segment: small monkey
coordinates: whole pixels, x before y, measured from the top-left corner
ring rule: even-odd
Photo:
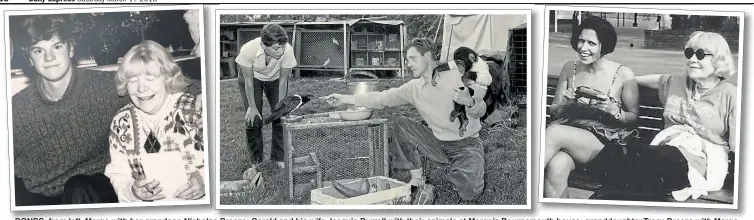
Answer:
[[[464,73],[470,71],[477,62],[480,56],[473,50],[467,47],[460,47],[454,51],[453,56],[453,60],[459,68],[462,66],[466,69],[460,72]],[[447,71],[451,69],[447,62],[440,65],[433,69],[432,80],[432,85],[435,86],[437,85],[436,79],[439,72]]]

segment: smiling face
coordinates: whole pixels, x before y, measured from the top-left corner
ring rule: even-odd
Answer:
[[[159,112],[163,105],[168,95],[168,92],[166,86],[166,82],[167,76],[161,73],[159,67],[153,63],[146,67],[146,72],[144,73],[128,77],[126,86],[128,94],[133,104],[138,108],[148,114],[155,114]]]
[[[34,68],[41,77],[48,81],[58,81],[72,71],[71,59],[74,54],[74,50],[69,43],[62,41],[56,34],[48,40],[42,40],[29,47],[28,52],[29,58]]]
[[[411,47],[406,51],[407,65],[410,71],[415,78],[424,77],[428,78],[432,76],[424,76],[427,74],[431,74],[432,71],[428,71],[428,67],[429,63],[432,59],[430,50],[425,53],[426,54],[421,54],[415,47]]]
[[[601,44],[597,36],[596,30],[589,29],[585,29],[580,33],[577,46],[578,50],[577,50],[580,60],[583,64],[590,64],[600,59],[601,57]]]
[[[686,68],[688,76],[693,79],[704,79],[714,75],[715,69],[713,63],[714,55],[705,55],[703,59],[699,60],[697,56],[694,55],[686,60]],[[695,52],[699,49],[706,51],[703,53],[711,54],[707,48],[701,47],[689,47]]]

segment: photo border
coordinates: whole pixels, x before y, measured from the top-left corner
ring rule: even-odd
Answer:
[[[207,97],[211,93],[207,90],[207,86],[208,75],[206,69],[207,58],[205,54],[206,43],[205,36],[205,20],[204,5],[198,4],[190,5],[133,5],[101,6],[89,8],[76,7],[66,8],[57,8],[52,5],[38,6],[31,6],[38,9],[12,9],[3,11],[4,25],[5,25],[4,34],[4,43],[6,46],[10,45],[9,16],[35,15],[50,14],[65,14],[107,12],[144,11],[185,10],[198,10],[200,18],[200,38],[198,43],[200,48],[201,69],[202,81],[201,79],[202,96]],[[207,99],[202,97],[203,113],[203,125],[205,152],[205,174],[203,175],[205,184],[205,195],[202,199],[181,201],[149,202],[117,203],[83,204],[50,205],[28,206],[16,206],[15,201],[15,184],[10,183],[10,212],[27,211],[52,210],[83,209],[116,208],[139,207],[154,207],[173,206],[196,205],[209,205],[211,202],[211,183],[210,178],[211,174],[209,165],[213,164],[209,152],[210,149],[208,131],[209,126],[207,118]],[[8,121],[9,171],[10,175],[15,175],[14,168],[13,146],[12,95],[11,74],[6,75],[6,90],[8,101]],[[10,66],[11,59],[6,59],[6,71],[10,73],[11,65]],[[8,58],[11,58],[9,46],[4,52]]]
[[[534,5],[522,5],[509,10],[502,7],[511,8],[511,5],[495,5],[489,9],[411,9],[383,8],[387,7],[396,7],[395,5],[389,6],[380,5],[375,9],[366,9],[366,5],[359,9],[350,8],[324,9],[239,9],[240,5],[221,5],[213,7],[214,17],[213,43],[219,44],[220,22],[220,16],[226,14],[470,14],[469,12],[476,14],[522,14],[527,16],[527,111],[532,108],[532,78],[531,73],[532,61],[535,57],[531,52],[532,38],[532,14],[535,9]],[[237,209],[266,209],[321,210],[388,210],[411,209],[431,210],[436,209],[461,210],[510,209],[518,209],[527,210],[532,208],[532,169],[531,165],[532,155],[532,118],[531,114],[527,113],[527,156],[526,175],[527,182],[526,205],[424,205],[420,206],[412,205],[265,205],[261,204],[253,205],[224,205],[220,203],[220,153],[221,147],[220,138],[220,96],[219,92],[220,80],[216,78],[215,85],[216,89],[214,98],[217,103],[215,107],[215,130],[215,145],[217,150],[215,154],[215,168],[216,178],[214,182],[215,186],[215,208],[219,210],[226,209],[230,210]],[[220,56],[216,56],[213,60],[216,64],[215,69],[217,77],[221,71],[220,66]],[[215,47],[215,53],[220,55],[220,47]],[[352,7],[352,5],[340,5]],[[423,13],[414,13],[418,11]]]
[[[741,156],[740,145],[741,124],[743,123],[741,112],[743,107],[742,98],[743,94],[741,89],[744,85],[743,77],[744,73],[743,65],[745,53],[744,44],[746,38],[744,33],[745,25],[745,12],[741,11],[719,11],[688,9],[661,9],[643,8],[647,5],[641,5],[641,7],[631,6],[612,7],[590,6],[557,6],[545,5],[543,31],[544,35],[543,44],[543,49],[542,80],[539,85],[542,86],[542,96],[540,102],[542,109],[541,115],[539,115],[541,121],[539,126],[540,138],[540,146],[538,177],[540,181],[537,187],[539,192],[538,201],[542,203],[581,204],[612,205],[637,206],[666,207],[724,209],[738,209],[739,202],[740,172],[739,165]],[[559,11],[557,10],[578,11],[603,12],[622,12],[697,15],[727,16],[738,17],[739,21],[739,38],[737,68],[737,106],[735,114],[739,122],[736,125],[736,133],[735,140],[736,146],[734,150],[736,152],[734,164],[735,169],[733,195],[733,204],[683,203],[685,202],[656,202],[634,201],[602,200],[578,199],[548,198],[544,198],[544,172],[545,162],[540,159],[544,157],[545,129],[546,128],[547,86],[550,31],[550,11]]]

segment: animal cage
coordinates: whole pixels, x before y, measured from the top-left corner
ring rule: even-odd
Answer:
[[[344,71],[344,76],[353,71],[395,71],[396,75],[403,76],[404,70],[403,48],[405,40],[405,27],[402,21],[370,20],[358,19],[360,20],[351,20],[320,22],[297,22],[277,23],[284,27],[288,33],[298,65],[293,69],[298,77],[301,70],[330,71]],[[251,22],[245,23],[221,24],[221,30],[236,29],[237,33],[235,41],[236,45],[235,49],[239,50],[244,44],[253,39],[260,36],[262,27],[273,22]],[[222,54],[237,54],[237,51],[223,51],[231,48],[226,40],[221,43]]]
[[[510,76],[511,92],[514,96],[519,95],[527,95],[527,57],[528,59],[527,50],[527,27],[525,23],[515,28],[509,30],[508,52],[509,54],[507,71]]]
[[[311,185],[312,182],[326,182],[336,180],[364,178],[376,176],[388,176],[389,168],[388,159],[387,120],[374,118],[360,121],[344,121],[330,118],[328,113],[303,116],[301,122],[284,122],[284,141],[286,172],[290,199],[308,195],[312,189],[318,188]],[[318,162],[318,172],[298,172],[299,168],[294,163],[296,158],[304,158],[312,154],[316,155]]]
[[[296,24],[296,30],[300,33],[299,44],[296,48],[296,56],[298,63],[297,70],[343,71],[347,64],[346,58],[348,49],[347,46],[347,36],[344,31],[346,29],[344,23],[324,22],[301,22]]]

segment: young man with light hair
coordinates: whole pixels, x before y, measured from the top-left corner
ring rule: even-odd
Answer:
[[[416,192],[413,203],[420,205],[431,204],[434,199],[433,186],[426,183],[421,162],[422,156],[436,162],[450,165],[446,177],[462,200],[475,200],[484,190],[484,150],[478,133],[482,128],[480,118],[485,114],[486,106],[484,102],[471,97],[467,89],[462,90],[461,73],[457,68],[438,73],[436,87],[431,84],[433,69],[438,66],[436,45],[431,40],[424,38],[412,40],[406,48],[407,64],[415,78],[399,87],[380,92],[373,92],[357,95],[334,94],[323,97],[332,105],[355,105],[375,109],[410,104],[415,107],[428,126],[404,117],[395,118],[392,123],[393,127],[395,144],[391,145],[392,166],[401,169],[408,169],[412,177],[409,183]],[[454,102],[465,105],[469,123],[463,136],[459,135],[459,121],[450,122],[449,116],[454,106]]]

